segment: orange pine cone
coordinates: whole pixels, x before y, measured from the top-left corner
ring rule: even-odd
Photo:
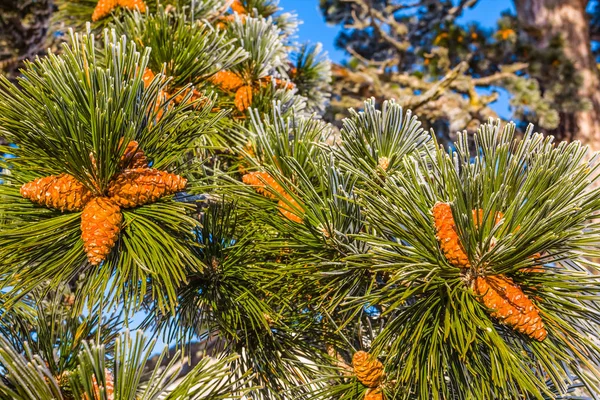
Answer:
[[[247,14],[246,8],[243,5],[240,0],[234,0],[234,1],[231,5],[231,7],[232,11],[237,13],[240,14]]]
[[[118,5],[118,0],[99,0],[93,12],[92,17],[92,21],[96,22],[97,21],[104,18],[110,14]]]
[[[114,400],[114,379],[112,373],[106,369],[105,372],[105,387],[104,387],[107,400]],[[94,400],[98,400],[102,399],[99,386],[94,375],[92,378],[92,384],[94,395]],[[84,393],[82,397],[83,400],[88,400],[88,396]]]
[[[164,196],[176,193],[185,189],[187,183],[186,179],[178,175],[154,169],[142,168],[124,170],[121,174],[117,175],[109,185],[108,190],[108,194],[111,200],[116,204],[126,208],[130,208],[150,203],[155,202]]]
[[[255,187],[256,192],[265,196],[272,199],[276,199],[277,197],[272,191],[275,191],[283,196],[287,195],[285,191],[275,180],[268,172],[262,172],[254,171],[246,174],[242,176],[242,180],[245,184],[250,185]],[[268,190],[267,187],[271,188],[272,190]]]
[[[243,86],[236,91],[234,103],[240,112],[244,112],[247,108],[251,106],[253,96],[252,91],[252,87],[248,85]]]
[[[84,208],[81,218],[81,228],[84,247],[89,262],[93,265],[98,265],[109,255],[114,245],[118,239],[123,218],[119,207],[112,200],[102,197],[97,197],[89,201]]]
[[[125,8],[133,10],[137,8],[141,13],[142,13],[146,11],[146,5],[144,1],[142,0],[118,0],[118,5],[124,8]]]
[[[32,201],[33,203],[62,211],[79,211],[83,209],[85,205],[92,197],[92,193],[73,176],[66,174],[62,174],[57,176],[49,176],[37,179],[31,182],[25,184],[20,188],[20,192],[23,197]]]
[[[366,393],[364,399],[365,400],[385,400],[383,392],[380,388],[375,388],[377,389],[369,389]]]
[[[145,68],[142,78],[144,85],[145,88],[148,88],[150,84],[153,80],[155,76],[155,75],[151,69],[147,68]]]
[[[139,145],[137,141],[130,141],[127,146],[123,155],[120,160],[119,164],[119,168],[123,169],[124,168],[147,168],[148,164],[148,161],[143,151],[139,149]]]
[[[354,354],[352,360],[353,370],[355,375],[360,382],[367,387],[372,388],[377,388],[382,380],[384,373],[382,363],[370,354],[364,351],[359,351]]]
[[[280,200],[278,203],[279,211],[288,219],[294,222],[299,223],[303,222],[301,215],[298,215],[298,210],[303,211],[303,210],[299,203],[289,195],[287,194],[284,196],[287,202]],[[292,205],[290,207],[288,203]]]
[[[542,341],[546,338],[547,333],[542,320],[536,307],[523,291],[508,277],[500,275],[495,276],[479,277],[473,282],[473,289],[478,296],[477,300],[491,310],[490,315],[519,332],[525,334],[535,340]]]
[[[437,202],[432,209],[433,218],[436,231],[436,237],[439,243],[441,249],[449,263],[457,267],[464,268],[468,268],[471,264],[458,236],[450,205],[447,203]]]
[[[236,74],[230,71],[219,71],[208,80],[212,83],[217,86],[224,91],[235,91],[244,85],[244,81]]]

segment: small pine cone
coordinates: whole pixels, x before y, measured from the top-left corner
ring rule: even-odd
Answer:
[[[235,91],[244,85],[244,81],[236,74],[230,71],[219,71],[208,80],[212,83],[217,86],[224,91]]]
[[[146,67],[142,76],[142,80],[145,88],[148,88],[155,77],[155,75],[151,69],[147,68]]]
[[[146,10],[146,5],[144,1],[142,0],[118,0],[118,5],[124,8],[126,8],[131,10],[138,9],[143,14]]]
[[[383,171],[387,171],[390,161],[388,157],[380,157],[378,160],[378,165]]]
[[[109,15],[116,8],[118,4],[118,0],[99,0],[93,12],[92,17],[92,21],[96,22],[97,21],[104,18]]]
[[[85,205],[92,197],[92,193],[73,176],[66,174],[44,177],[22,185],[20,192],[23,197],[32,201],[33,203],[62,211],[79,211],[83,209]]]
[[[240,0],[233,0],[235,1],[231,4],[231,8],[233,12],[240,14],[247,14],[247,10],[246,9],[243,5]]]
[[[432,210],[436,232],[436,237],[439,243],[441,249],[449,263],[457,267],[464,268],[470,267],[470,262],[457,234],[456,228],[451,209],[448,203],[437,202],[434,206]]]
[[[276,199],[278,197],[271,191],[275,191],[285,197],[286,192],[275,180],[268,172],[262,172],[254,171],[246,174],[242,176],[242,182],[248,185],[254,186],[256,192],[264,196],[272,199]],[[268,186],[271,190],[267,189]]]
[[[525,334],[535,340],[542,341],[546,338],[547,333],[542,320],[536,307],[522,290],[508,277],[500,275],[495,276],[479,277],[473,282],[473,289],[478,296],[477,300],[491,310],[490,315],[519,332]]]
[[[88,202],[83,211],[81,218],[81,227],[84,249],[91,264],[96,265],[100,264],[110,253],[119,236],[123,217],[119,207],[109,199],[102,197],[97,197]]]
[[[364,351],[359,351],[354,354],[352,360],[353,370],[355,375],[360,382],[367,387],[372,388],[377,388],[381,382],[384,374],[382,363],[370,354]]]
[[[283,216],[292,221],[298,223],[302,223],[303,221],[301,215],[298,215],[299,211],[303,212],[303,210],[299,203],[289,195],[286,193],[285,197],[287,201],[280,200],[278,203],[279,210]]]
[[[136,207],[141,205],[155,202],[164,196],[176,193],[185,189],[187,183],[186,179],[178,175],[154,169],[142,168],[125,170],[114,178],[109,185],[108,190],[108,194],[111,200],[116,204],[126,208]]]
[[[143,151],[139,149],[139,145],[137,141],[130,141],[127,146],[123,155],[120,160],[119,165],[119,169],[130,168],[136,169],[139,168],[147,168],[148,164],[148,161]]]
[[[236,91],[235,98],[234,102],[237,108],[241,112],[243,112],[251,106],[253,96],[252,91],[252,87],[248,85],[243,86]]]
[[[385,400],[385,398],[383,392],[380,388],[376,388],[374,389],[369,389],[366,393],[365,395],[364,400]]]
[[[114,379],[112,373],[106,369],[105,372],[105,388],[104,386],[106,396],[106,400],[114,400]],[[92,386],[94,394],[94,400],[98,400],[102,399],[99,386],[94,375],[92,378]],[[88,396],[84,393],[81,400],[88,400]]]

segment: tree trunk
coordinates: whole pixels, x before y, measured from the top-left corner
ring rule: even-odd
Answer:
[[[561,122],[557,132],[552,132],[557,138],[567,140],[578,140],[588,145],[594,150],[600,150],[600,76],[591,48],[590,32],[586,12],[587,0],[514,0],[517,10],[518,19],[523,26],[537,42],[540,47],[546,47],[552,38],[559,35],[563,38],[565,56],[571,61],[581,77],[583,83],[579,89],[579,96],[589,100],[591,108],[571,114],[561,113]]]

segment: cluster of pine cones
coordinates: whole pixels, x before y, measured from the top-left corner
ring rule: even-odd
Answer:
[[[544,324],[539,314],[539,310],[522,290],[510,277],[502,275],[490,275],[484,276],[478,275],[479,271],[475,271],[475,277],[472,282],[471,286],[476,295],[476,299],[490,310],[490,315],[517,331],[526,335],[535,340],[542,341],[546,338],[547,334]],[[471,268],[472,266],[458,235],[450,204],[439,202],[434,205],[432,212],[437,238],[440,247],[446,259],[451,265],[461,268]],[[482,221],[483,210],[474,211],[473,214],[475,221]],[[496,224],[502,219],[503,215],[499,213],[496,217]],[[529,268],[527,272],[539,272],[538,268]]]
[[[96,188],[88,188],[73,176],[68,174],[53,175],[37,179],[22,186],[20,191],[22,196],[36,204],[61,211],[81,211],[81,229],[84,248],[89,262],[93,265],[98,265],[110,254],[119,237],[123,220],[121,208],[132,208],[158,201],[162,197],[184,190],[188,181],[183,177],[160,170],[149,168],[147,159],[137,142],[131,141],[127,146],[119,164],[121,171],[113,177],[105,191],[100,191]],[[92,156],[92,164],[96,163]]]

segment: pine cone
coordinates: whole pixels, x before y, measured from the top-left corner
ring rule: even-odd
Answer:
[[[268,172],[262,172],[254,171],[246,174],[242,176],[242,180],[245,184],[253,186],[258,193],[272,199],[276,199],[278,197],[273,193],[271,192],[274,191],[285,197],[286,192],[274,179]],[[273,190],[271,191],[267,189],[267,186]]]
[[[102,197],[97,197],[89,201],[84,208],[81,218],[81,227],[84,249],[91,264],[96,265],[100,264],[110,253],[119,236],[123,217],[119,208],[116,204],[109,199]]]
[[[236,74],[230,71],[219,71],[209,79],[210,82],[224,91],[235,91],[244,85],[244,81]]]
[[[243,5],[240,0],[234,0],[235,1],[231,4],[231,8],[235,13],[242,14],[247,14],[246,8]]]
[[[92,197],[92,193],[73,176],[66,174],[62,174],[57,176],[47,176],[22,185],[20,192],[23,197],[32,201],[33,203],[62,211],[79,211],[83,209],[85,205]]]
[[[383,171],[387,171],[390,161],[388,157],[380,157],[378,160],[378,165]]]
[[[139,149],[139,145],[137,141],[130,141],[127,146],[123,155],[120,160],[119,165],[119,169],[130,168],[147,168],[148,164],[148,161],[143,151]]]
[[[379,385],[384,375],[382,363],[374,357],[368,353],[363,351],[358,351],[353,355],[352,361],[354,373],[360,382],[367,387],[372,388],[377,388]]]
[[[536,307],[522,290],[508,277],[500,275],[495,276],[479,277],[474,281],[473,286],[474,291],[478,295],[477,300],[491,310],[490,315],[519,332],[539,341],[543,341],[547,337],[547,332]]]
[[[144,84],[144,87],[147,88],[149,87],[155,76],[155,75],[151,69],[147,68],[146,67],[142,76],[142,80]]]
[[[441,249],[449,263],[456,267],[467,268],[471,265],[458,236],[450,205],[447,203],[437,202],[432,209],[436,233],[436,237],[439,243]]]
[[[118,0],[118,5],[124,8],[130,9],[131,10],[138,9],[140,13],[144,13],[146,10],[146,5],[144,1],[142,0]]]
[[[279,210],[283,216],[292,221],[298,223],[302,223],[303,221],[301,215],[298,215],[296,210],[298,209],[303,212],[303,209],[298,202],[294,199],[288,194],[284,196],[287,202],[280,200],[278,203]],[[290,207],[288,203],[292,205]]]
[[[374,389],[369,389],[366,393],[364,399],[365,400],[385,400],[383,392],[380,388],[376,388]]]
[[[114,379],[112,373],[107,369],[105,369],[105,388],[106,400],[114,400]],[[92,384],[94,395],[93,400],[100,400],[102,399],[99,386],[94,375],[92,378]],[[81,400],[88,400],[88,396],[84,393]]]
[[[141,168],[125,170],[115,178],[109,185],[108,190],[108,194],[110,198],[114,203],[126,208],[130,208],[150,203],[155,202],[162,197],[168,195],[184,190],[187,183],[186,179],[178,175],[154,169]]]
[[[236,91],[234,103],[240,112],[244,112],[247,108],[251,107],[253,95],[252,91],[252,87],[248,85],[243,86]]]
[[[118,0],[99,0],[93,12],[92,17],[92,21],[96,22],[97,21],[104,18],[110,14],[118,5]]]

